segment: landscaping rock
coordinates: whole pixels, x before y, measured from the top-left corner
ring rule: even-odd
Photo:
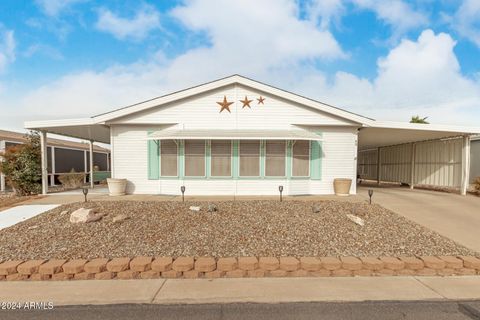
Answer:
[[[114,224],[115,223],[118,223],[128,219],[130,219],[130,217],[124,214],[121,214],[114,216],[112,220]]]
[[[348,219],[357,224],[357,225],[364,226],[365,223],[363,219],[357,216],[350,214],[348,214],[346,215]]]
[[[208,207],[208,212],[217,212],[218,210],[217,206],[214,204],[209,204]]]
[[[73,223],[85,223],[94,222],[100,220],[103,216],[104,215],[100,213],[96,213],[94,209],[78,208],[80,209],[75,210],[70,216],[70,222]]]
[[[322,211],[321,206],[317,205],[313,205],[312,208],[312,212],[315,213],[320,213]]]
[[[200,206],[191,206],[190,205],[189,210],[198,212],[199,210],[200,212],[201,208]]]

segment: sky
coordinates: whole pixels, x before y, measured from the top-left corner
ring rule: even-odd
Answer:
[[[234,74],[239,74],[378,120],[408,121],[413,115],[427,117],[431,123],[480,126],[480,0],[305,0],[187,0],[179,1],[127,0],[123,1],[75,0],[1,0],[0,5],[0,129],[22,130],[25,120],[72,118],[91,116],[192,86]]]

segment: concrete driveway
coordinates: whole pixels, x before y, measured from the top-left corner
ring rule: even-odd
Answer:
[[[480,252],[480,197],[470,195],[464,196],[448,193],[423,190],[412,190],[402,187],[392,187],[360,186],[358,189],[358,196],[368,200],[368,189],[373,189],[374,193],[372,201],[434,231],[435,231],[475,251]]]

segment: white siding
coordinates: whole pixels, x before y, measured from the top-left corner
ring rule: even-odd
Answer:
[[[236,128],[241,129],[264,128],[275,129],[290,128],[292,124],[331,125],[352,125],[348,121],[320,111],[286,101],[282,99],[238,85],[232,85],[214,91],[141,112],[119,119],[111,123],[134,124],[179,123],[182,128],[189,129],[232,129]],[[216,103],[222,101],[225,95],[229,102],[235,102],[230,107],[231,113],[225,110],[220,113],[220,106]],[[242,108],[243,104],[238,100],[243,100],[247,96],[251,101],[251,108]],[[261,95],[265,98],[264,105],[258,104],[256,99]]]
[[[309,128],[313,131],[321,132],[323,137],[322,148],[323,153],[322,160],[322,180],[272,179],[248,180],[240,179],[236,180],[220,179],[187,179],[181,180],[171,179],[149,180],[147,172],[148,165],[147,160],[147,143],[145,139],[149,131],[157,130],[160,128],[150,126],[112,125],[112,139],[114,163],[115,169],[114,178],[124,178],[128,179],[127,192],[137,194],[180,194],[180,186],[185,185],[187,195],[278,195],[278,185],[284,185],[284,195],[319,194],[333,194],[333,178],[351,178],[353,182],[351,192],[356,193],[355,179],[356,173],[355,164],[356,148],[356,129],[349,127],[337,128],[316,126]]]
[[[352,192],[355,193],[357,128],[347,121],[332,115],[291,102],[239,85],[232,85],[209,92],[128,116],[110,123],[112,127],[112,146],[114,162],[114,177],[128,179],[127,192],[139,194],[180,194],[180,185],[185,185],[188,195],[278,195],[278,185],[284,185],[284,194],[333,194],[333,178],[349,178],[353,179]],[[182,180],[170,179],[148,180],[147,145],[145,140],[148,131],[156,131],[173,122],[178,128],[191,129],[289,129],[296,124],[303,124],[305,129],[322,133],[323,137],[322,148],[323,152],[321,180],[309,180],[259,179],[255,180],[201,179],[188,179]],[[223,100],[224,94],[232,104],[231,113],[224,111],[220,113],[220,106],[216,103]],[[242,103],[238,101],[246,97],[251,100],[251,108],[242,108]],[[261,95],[265,98],[264,105],[259,105],[256,99]]]

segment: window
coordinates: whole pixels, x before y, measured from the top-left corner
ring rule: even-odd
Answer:
[[[185,140],[185,176],[190,177],[205,177],[205,140]]]
[[[303,140],[299,140],[294,142],[292,150],[292,155],[293,159],[292,164],[292,176],[297,177],[305,177],[309,175],[309,164],[310,142]]]
[[[177,143],[173,140],[160,140],[161,166],[161,176],[178,176],[177,169]]]
[[[240,156],[240,176],[260,176],[260,140],[245,140],[240,142],[240,148],[239,152]]]
[[[231,176],[231,141],[227,140],[211,140],[211,176],[220,177],[226,177]]]
[[[285,171],[286,149],[286,141],[266,141],[265,167],[265,175],[271,177],[281,177],[285,176]]]

